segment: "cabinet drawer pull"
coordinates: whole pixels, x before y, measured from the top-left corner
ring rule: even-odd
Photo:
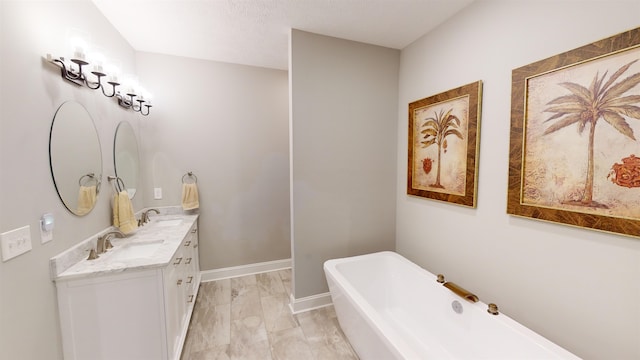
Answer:
[[[180,285],[182,284],[183,280],[182,279],[178,279],[177,281],[177,285],[181,286]]]
[[[176,261],[172,264],[176,265],[179,265],[181,263],[182,259],[182,257],[178,257],[180,258],[176,258]]]
[[[189,295],[188,303],[189,303],[193,302],[194,296],[195,295]]]
[[[185,262],[186,265],[189,265],[191,263],[192,259],[193,258],[187,258]]]
[[[193,229],[192,231],[191,229],[191,233],[196,233],[197,231],[197,229]]]
[[[194,278],[193,276],[189,276],[188,279],[187,283],[190,284],[193,282],[193,278]]]
[[[184,245],[186,247],[187,247],[191,245],[191,241],[189,240],[190,241],[186,241]]]

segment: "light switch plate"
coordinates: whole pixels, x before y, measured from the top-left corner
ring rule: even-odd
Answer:
[[[162,188],[154,188],[154,199],[158,200],[161,199],[162,199]]]
[[[2,251],[2,257],[3,261],[6,261],[22,254],[32,249],[30,229],[29,225],[0,234],[0,243]]]

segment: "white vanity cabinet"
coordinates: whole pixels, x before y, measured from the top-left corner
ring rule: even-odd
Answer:
[[[200,283],[198,260],[198,243],[197,222],[194,222],[187,234],[177,247],[169,263],[153,267],[128,268],[124,271],[93,275],[80,278],[56,280],[65,360],[179,360]]]

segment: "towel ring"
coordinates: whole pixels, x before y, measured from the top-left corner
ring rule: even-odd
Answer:
[[[96,190],[96,194],[99,194],[101,183],[95,175],[94,173],[89,173],[80,177],[78,182],[80,187],[84,186],[83,183],[84,180],[88,180],[85,183],[85,185],[89,183],[92,179],[95,183]],[[87,178],[89,179],[84,179]]]
[[[89,178],[86,180],[88,180],[87,183],[91,181],[92,179],[95,183],[96,186],[98,183],[97,179],[95,178],[95,174],[93,173],[89,173],[84,175],[83,175],[80,177],[78,182],[80,186],[83,186],[83,180],[85,180],[85,178]]]
[[[185,182],[186,184],[185,179],[186,177],[193,178],[195,183],[197,184],[197,178],[191,171],[183,175],[182,180],[183,185]]]
[[[108,176],[108,180],[111,181],[115,180],[115,183],[111,184],[113,185],[113,190],[117,193],[119,193],[123,191],[126,187],[123,181],[120,177],[114,176]]]
[[[123,181],[120,177],[117,177],[116,180],[116,184],[118,187],[118,192],[122,192],[122,191],[126,190],[126,187]]]

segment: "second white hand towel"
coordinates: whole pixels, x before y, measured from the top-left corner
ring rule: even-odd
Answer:
[[[119,228],[124,234],[128,234],[137,229],[137,224],[134,213],[132,204],[129,198],[127,191],[122,191],[114,196],[113,211],[113,220],[114,226]]]
[[[191,210],[199,208],[199,202],[198,189],[196,183],[183,183],[182,192],[182,204],[183,210]]]

